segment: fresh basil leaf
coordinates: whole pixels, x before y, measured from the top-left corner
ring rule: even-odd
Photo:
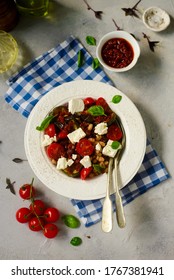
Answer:
[[[46,129],[50,123],[51,121],[55,116],[51,115],[47,117],[42,121],[41,125],[36,127],[36,128],[38,131],[42,131]]]
[[[115,150],[120,148],[121,145],[120,142],[117,141],[113,141],[111,145],[112,149],[116,149]]]
[[[119,103],[121,101],[122,97],[123,96],[117,95],[116,95],[112,98],[112,102],[115,104]]]
[[[87,36],[86,39],[87,44],[92,45],[94,45],[95,47],[96,43],[96,39],[92,36]]]
[[[73,237],[70,242],[70,244],[74,246],[78,246],[81,245],[82,241],[83,240],[79,237]]]
[[[66,226],[67,226],[71,228],[78,228],[80,226],[80,222],[79,219],[72,215],[64,215],[62,218],[62,219]]]
[[[78,63],[77,63],[79,68],[80,67],[83,65],[84,58],[84,55],[82,51],[83,50],[79,50],[78,53]]]
[[[99,105],[93,105],[95,106],[91,106],[88,110],[89,113],[93,116],[100,116],[105,115],[103,107]]]
[[[93,164],[94,171],[99,174],[101,174],[103,169],[103,167],[98,164]]]
[[[100,65],[100,63],[98,59],[99,58],[94,58],[92,62],[92,65],[93,69],[97,69]]]

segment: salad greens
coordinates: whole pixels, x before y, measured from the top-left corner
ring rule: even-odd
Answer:
[[[38,131],[42,131],[46,129],[52,120],[55,116],[51,115],[47,117],[42,121],[42,122],[39,127],[38,125],[36,128]]]
[[[94,105],[92,106],[88,109],[88,112],[93,116],[101,116],[105,115],[103,107],[99,105]]]

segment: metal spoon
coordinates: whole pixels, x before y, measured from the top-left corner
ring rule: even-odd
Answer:
[[[120,195],[118,184],[118,168],[121,157],[125,148],[126,140],[126,136],[124,128],[121,121],[119,117],[117,115],[117,124],[120,128],[121,129],[123,134],[121,142],[121,149],[119,149],[114,159],[114,173],[115,177],[114,184],[115,197],[116,209],[116,214],[118,226],[121,228],[124,228],[126,224],[125,219],[124,211],[123,208],[122,199]]]
[[[111,157],[109,161],[108,172],[107,180],[106,195],[103,203],[102,218],[102,230],[105,232],[110,232],[112,229],[112,202],[110,198],[110,192],[112,181],[112,177],[113,165],[114,159],[112,158]]]

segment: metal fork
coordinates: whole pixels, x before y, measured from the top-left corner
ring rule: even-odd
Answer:
[[[122,199],[119,191],[118,182],[118,171],[119,163],[125,148],[126,142],[126,136],[124,128],[121,121],[118,115],[116,120],[118,125],[122,131],[123,134],[121,142],[122,148],[118,150],[118,151],[114,159],[114,179],[115,179],[114,182],[115,200],[116,206],[116,214],[118,226],[121,228],[124,228],[126,224],[124,212],[123,208]]]

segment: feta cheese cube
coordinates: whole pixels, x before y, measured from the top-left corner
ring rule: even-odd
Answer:
[[[101,147],[100,143],[96,143],[98,144],[95,146],[95,148],[97,151],[101,151],[102,149],[102,145]]]
[[[109,139],[105,147],[103,148],[102,153],[107,156],[111,157],[115,157],[115,156],[117,152],[121,147],[121,143],[120,145],[117,149],[113,149],[112,146],[111,146],[114,141],[110,140]]]
[[[91,161],[89,156],[84,156],[80,161],[80,163],[85,167],[83,168],[87,168],[91,166]]]
[[[68,164],[67,163],[67,159],[64,157],[62,157],[58,159],[56,168],[58,169],[58,170],[67,168]]]
[[[107,123],[103,122],[98,124],[97,124],[94,129],[94,132],[99,135],[103,135],[107,133],[108,130]]]
[[[84,110],[85,106],[83,100],[79,98],[74,99],[70,100],[68,104],[68,108],[69,112],[71,112],[73,114],[76,112],[82,112]]]
[[[71,159],[68,159],[67,164],[69,166],[70,166],[75,162]]]
[[[56,135],[53,137],[48,136],[50,135],[45,134],[44,136],[44,140],[43,140],[42,144],[44,147],[50,145],[52,143],[57,141]]]
[[[75,143],[79,142],[80,140],[81,139],[85,137],[86,135],[84,131],[80,128],[79,128],[74,131],[68,134],[67,136],[71,142],[72,143],[74,144]]]
[[[74,161],[77,157],[77,154],[72,154],[72,158]]]

